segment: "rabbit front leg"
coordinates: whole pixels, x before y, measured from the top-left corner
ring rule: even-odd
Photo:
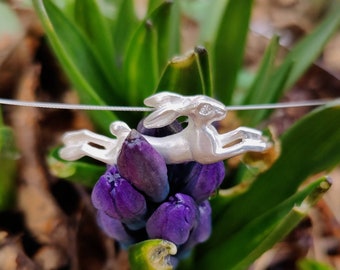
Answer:
[[[262,136],[262,132],[255,129],[244,127],[240,127],[236,129],[227,133],[217,135],[218,147],[216,153],[221,156],[227,158],[241,154],[250,151],[257,152],[261,152],[269,148],[271,145],[267,140],[267,139]]]
[[[218,159],[219,160],[227,159],[248,152],[262,152],[267,149],[268,149],[269,145],[267,142],[249,139],[246,139],[231,146],[229,146],[224,148],[220,148],[216,149],[216,151],[215,155]]]
[[[222,148],[228,147],[228,145],[232,146],[245,140],[258,141],[263,141],[262,132],[255,129],[244,127],[239,127],[239,128],[223,134],[218,134],[217,137],[219,144]]]

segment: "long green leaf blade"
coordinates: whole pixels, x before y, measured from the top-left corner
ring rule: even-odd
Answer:
[[[105,92],[114,93],[115,98],[119,97],[120,102],[124,102],[121,104],[126,104],[126,94],[121,90],[122,86],[120,70],[120,67],[117,62],[117,52],[114,47],[114,43],[109,26],[109,21],[102,12],[96,0],[75,0],[74,17],[78,27],[83,31],[95,54],[97,55],[98,61],[103,68],[103,72],[105,72],[105,77],[108,81],[111,87],[104,90]],[[103,92],[103,90],[96,90],[98,93]],[[119,16],[117,20],[119,21]],[[122,44],[123,40],[121,40]]]
[[[244,192],[232,200],[227,198],[223,208],[223,202],[219,202],[218,207],[219,213],[214,213],[213,228],[213,236],[202,246],[202,250],[209,250],[214,253],[214,248],[219,246],[227,242],[239,233],[249,224],[254,220],[267,213],[279,205],[293,195],[304,179],[313,174],[330,169],[340,162],[340,131],[338,127],[338,119],[340,119],[340,101],[336,101],[314,111],[296,123],[291,129],[286,132],[282,138],[282,152],[279,158],[268,171],[260,175],[254,183]],[[223,250],[224,254],[229,250]],[[258,237],[253,235],[254,238]]]
[[[326,183],[325,179],[321,179],[306,187],[301,191],[293,195],[266,213],[253,219],[239,229],[240,230],[230,236],[227,241],[222,241],[212,247],[199,249],[197,255],[197,269],[206,269],[212,259],[215,265],[221,268],[237,270],[245,269],[250,264],[260,255],[271,247],[294,228],[301,219],[305,216],[307,211],[324,192],[329,189],[329,183],[326,188],[320,188]],[[308,201],[308,207],[303,202],[307,196],[313,197],[313,203]],[[297,205],[304,205],[304,211],[298,211]],[[235,247],[242,246],[241,250]],[[224,234],[222,230],[219,235]],[[317,192],[318,196],[314,196]]]
[[[179,29],[180,29],[179,23],[180,19],[180,13],[178,1],[168,1],[168,3],[171,3],[171,8],[163,9],[161,14],[154,18],[154,23],[156,30],[157,34],[157,38],[158,66],[160,72],[166,67],[167,61],[179,53],[180,39]]]
[[[290,75],[287,79],[285,84],[282,90],[289,89],[293,85],[313,62],[318,57],[326,43],[339,27],[340,25],[340,5],[339,1],[334,1],[334,3],[328,15],[316,29],[309,35],[300,41],[289,53],[285,58],[283,63],[276,73],[280,73],[280,69],[285,67],[287,65],[294,63],[294,66]],[[273,80],[276,78],[274,73]]]
[[[156,89],[156,92],[165,91],[172,91],[180,94],[187,95],[195,95],[210,91],[210,81],[208,71],[206,71],[208,61],[205,49],[201,48],[195,49],[195,50],[182,57],[177,57],[170,61],[167,66],[164,72]],[[202,61],[205,66],[200,66]],[[208,88],[206,92],[205,90],[206,86]]]
[[[335,101],[310,113],[299,121],[284,134],[282,138],[282,151],[280,156],[270,169],[258,177],[248,191],[236,198],[222,210],[215,226],[216,230],[220,232],[222,227],[226,232],[224,237],[218,236],[212,237],[212,242],[217,241],[223,241],[249,221],[265,212],[293,194],[302,182],[309,176],[325,170],[329,170],[340,162],[340,130],[338,127],[340,116],[340,101]],[[227,221],[233,220],[232,224]]]
[[[91,0],[75,0],[74,17],[77,24],[83,31],[91,42],[93,47],[101,58],[105,68],[108,72],[116,74],[112,72],[115,70],[114,60],[115,56],[114,55],[113,42],[109,27],[108,22],[102,13],[98,5],[97,1]],[[115,78],[114,75],[110,77]]]
[[[274,81],[272,78],[272,74],[270,74],[268,84],[265,85],[266,95],[262,95],[262,100],[257,103],[254,101],[249,102],[249,104],[258,104],[273,103],[277,102],[279,98],[283,88],[288,78],[291,73],[295,63],[291,63],[282,67],[279,73],[277,73]],[[254,127],[261,123],[264,120],[271,114],[273,110],[261,110],[253,111],[245,111],[236,113],[240,116],[241,120],[242,118],[242,123],[245,125]]]
[[[199,44],[203,44],[208,47],[212,42],[220,25],[221,20],[226,7],[228,4],[229,0],[212,0],[208,1],[202,0],[192,1],[188,0],[184,1],[180,1],[181,8],[184,14],[190,18],[198,22],[200,27],[199,36]],[[209,14],[209,16],[206,15]]]
[[[124,55],[126,54],[126,50],[131,39],[133,35],[136,31],[139,25],[139,21],[135,13],[134,0],[124,0],[120,5],[118,10],[119,10],[117,18],[113,32],[114,48],[116,56],[116,63],[118,67],[122,67],[123,63]]]
[[[36,10],[41,20],[50,42],[59,60],[79,94],[82,102],[96,105],[117,104],[121,105],[120,100],[115,100],[114,95],[108,91],[113,87],[105,76],[103,69],[99,62],[97,57],[94,53],[92,48],[85,38],[73,23],[49,0],[34,0],[33,2]],[[113,113],[106,111],[99,112],[95,111],[90,114],[105,133],[107,128],[111,122],[117,119]]]
[[[276,79],[270,79],[271,83],[267,85],[268,89],[267,96],[264,98],[263,103],[274,103],[278,101],[283,88],[294,67],[294,63],[293,62],[285,64],[280,71],[275,78]],[[248,118],[246,124],[247,122],[249,126],[255,126],[261,123],[261,121],[265,120],[273,111],[274,110],[257,110],[253,115],[253,117],[250,116],[250,113],[248,113]]]
[[[257,104],[266,103],[268,99],[268,92],[274,91],[272,84],[273,83],[270,79],[274,69],[275,60],[279,46],[279,39],[276,35],[271,41],[262,59],[261,64],[254,81],[250,87],[247,91],[243,99],[242,104]],[[259,121],[257,114],[261,113],[259,109],[259,111],[241,111],[237,113],[241,117],[243,125],[252,125],[249,123],[253,122],[258,123]]]
[[[159,23],[163,20],[168,20],[172,3],[168,2],[165,2],[160,6],[144,21],[142,23],[132,39],[127,50],[126,56],[124,60],[125,65],[124,70],[124,82],[128,92],[129,104],[138,106],[143,104],[143,100],[154,92],[159,76],[158,50],[160,50],[158,36],[162,34],[158,32]]]
[[[212,54],[213,78],[214,91],[217,98],[227,105],[230,104],[235,86],[238,72],[242,64],[243,56],[250,18],[252,4],[253,0],[245,0],[241,1],[235,0],[230,0],[226,6],[220,23],[219,28],[215,35],[215,39],[212,44],[211,50]]]
[[[313,188],[313,189],[309,194],[304,201],[299,204],[295,204],[293,208],[286,214],[269,234],[262,238],[262,241],[252,241],[256,243],[254,243],[253,248],[250,253],[237,261],[235,261],[236,266],[235,269],[244,269],[252,263],[266,251],[273,247],[275,243],[279,242],[286,236],[307,216],[308,212],[330,188],[331,184],[325,176],[323,178],[309,186]],[[260,235],[262,231],[267,224],[267,222],[260,221],[258,227]],[[275,219],[276,210],[273,215]]]
[[[207,50],[203,47],[196,47],[195,50],[197,57],[198,66],[202,83],[203,87],[203,94],[209,96],[214,96],[212,84],[210,64]]]
[[[147,14],[150,14],[156,10],[160,6],[164,3],[164,0],[149,0],[148,3],[147,10]]]
[[[327,41],[338,27],[340,22],[340,18],[338,15],[340,11],[340,4],[335,4],[335,11],[332,11],[320,25],[314,31],[314,32],[304,38],[292,49],[284,59],[283,63],[279,67],[275,69],[273,60],[274,60],[277,48],[273,48],[275,44],[271,43],[263,60],[257,76],[253,84],[248,91],[248,94],[244,100],[243,104],[273,103],[277,102],[285,90],[289,89],[299,78],[313,62],[319,54]],[[268,110],[260,110],[256,111],[251,111],[239,112],[238,115],[242,118],[244,125],[255,126],[268,117],[272,111]]]
[[[127,93],[129,100],[129,104],[136,106],[142,105],[145,98],[150,95],[154,88],[158,77],[157,48],[157,39],[155,29],[151,22],[144,22],[142,26],[139,29],[137,33],[131,41],[126,57],[124,61],[126,67],[124,74],[124,84],[127,89]]]
[[[181,44],[181,33],[180,29],[181,15],[180,2],[182,0],[173,0],[173,4],[170,21],[169,26],[169,43],[168,50],[167,61],[175,56],[180,54]]]
[[[306,258],[298,262],[297,269],[300,270],[334,270],[334,268],[333,267],[322,262]]]
[[[15,146],[14,137],[14,133],[9,127],[2,125],[0,120],[0,211],[5,210],[12,206],[14,202],[15,190],[15,185],[16,163],[17,158],[18,160],[19,155]]]

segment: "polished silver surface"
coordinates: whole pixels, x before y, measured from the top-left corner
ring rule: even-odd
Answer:
[[[148,142],[163,156],[168,164],[190,161],[195,161],[205,164],[213,163],[219,161],[250,151],[261,152],[269,148],[271,145],[259,130],[245,127],[240,127],[229,132],[220,134],[212,124],[213,122],[221,120],[226,116],[227,110],[226,106],[220,102],[209,97],[201,95],[193,96],[184,96],[168,92],[161,92],[145,99],[144,104],[155,109],[144,121],[145,128],[159,128],[170,124],[182,115],[188,117],[188,124],[181,132],[164,137],[155,137],[143,135]],[[63,159],[71,161],[76,160],[84,156],[88,156],[108,164],[115,164],[122,145],[131,130],[126,123],[119,121],[115,121],[110,126],[110,131],[116,138],[109,138],[105,136],[97,134],[87,130],[83,130],[65,133],[63,137],[63,141],[65,145],[60,151],[60,155]]]

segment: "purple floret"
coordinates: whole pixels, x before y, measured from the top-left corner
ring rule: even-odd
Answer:
[[[163,157],[136,131],[133,129],[124,142],[117,161],[120,174],[129,181],[139,190],[148,196],[153,202],[162,202],[168,195],[169,191],[169,187],[166,164]]]
[[[117,214],[116,213],[113,201],[111,194],[112,188],[112,184],[116,178],[120,177],[116,166],[112,166],[107,169],[107,170],[104,175],[101,176],[94,187],[91,196],[92,202],[95,208],[104,211],[107,215],[111,216],[115,216]]]
[[[99,180],[95,186],[92,193],[92,201],[94,206],[98,209],[103,211],[108,215],[126,224],[131,229],[135,230],[139,229],[145,225],[145,215],[147,211],[146,201],[143,195],[138,191],[125,179],[120,176],[115,166],[112,166]]]
[[[196,226],[199,213],[198,207],[195,202],[190,196],[183,194],[178,193],[171,197],[170,197],[168,201],[160,205],[151,216],[147,222],[146,227],[147,232],[150,238],[159,238],[167,240],[172,242],[178,245],[184,244],[188,240],[191,230]]]
[[[210,237],[212,231],[211,210],[212,212],[210,204],[208,200],[207,200],[203,202],[198,206],[199,212],[199,216],[197,224],[193,229],[188,240],[181,249],[185,250],[189,250],[199,243],[201,243],[205,241]]]
[[[128,232],[127,230],[122,223],[118,220],[111,217],[107,215],[102,211],[99,210],[97,213],[97,220],[99,225],[104,232],[110,237],[115,239],[124,245],[129,245],[135,243],[136,241]]]
[[[195,163],[192,168],[190,173],[185,181],[186,182],[185,186],[181,190],[181,192],[189,195],[193,197],[198,204],[208,199],[218,188],[221,184],[224,178],[225,174],[225,169],[224,164],[221,160],[220,162],[209,164],[205,164]]]

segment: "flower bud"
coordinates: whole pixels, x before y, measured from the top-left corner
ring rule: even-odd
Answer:
[[[180,192],[181,194],[183,187],[186,185],[185,181],[188,177],[191,172],[192,168],[196,165],[197,162],[196,162],[190,161],[192,162],[188,162],[176,164],[167,164],[168,174],[168,179],[170,186],[170,192],[173,194]]]
[[[95,208],[104,211],[107,215],[111,216],[115,216],[116,214],[115,208],[113,200],[111,196],[112,187],[112,183],[118,176],[118,171],[116,166],[112,166],[107,168],[107,170],[104,175],[101,176],[93,188],[91,196],[92,202]]]
[[[196,226],[199,213],[198,208],[194,200],[190,196],[178,193],[171,197],[170,197],[168,201],[161,204],[155,211],[151,216],[147,222],[146,226],[146,230],[150,238],[158,238],[170,241],[178,245],[184,244],[188,240],[191,230]]]
[[[182,193],[187,194],[193,197],[198,204],[209,198],[216,190],[221,184],[224,178],[225,174],[225,170],[223,161],[215,163],[211,164],[204,164],[196,163],[192,168],[190,173],[185,181],[185,186],[181,190]]]
[[[184,245],[183,248],[184,250],[188,250],[194,247],[196,244],[201,243],[205,241],[210,237],[212,229],[211,212],[212,212],[210,204],[208,200],[207,200],[203,202],[198,206],[199,212],[199,216],[197,224],[193,229],[188,240]]]
[[[126,179],[122,178],[118,172],[116,167],[112,166],[99,180],[95,186],[92,193],[92,200],[93,204],[96,208],[104,211],[105,213],[113,218],[117,219],[124,223],[131,229],[135,230],[139,229],[145,225],[145,221],[144,219],[147,209],[146,202],[144,196],[131,185]]]
[[[122,244],[125,245],[129,245],[135,243],[136,241],[128,232],[122,223],[118,220],[111,217],[104,213],[104,211],[99,210],[97,213],[97,221],[102,230],[110,237],[113,238],[118,241]]]
[[[139,190],[145,193],[153,202],[161,202],[168,196],[169,190],[169,185],[167,175],[167,168],[164,159],[136,130],[132,130],[124,142],[120,153],[117,162],[120,174]]]

